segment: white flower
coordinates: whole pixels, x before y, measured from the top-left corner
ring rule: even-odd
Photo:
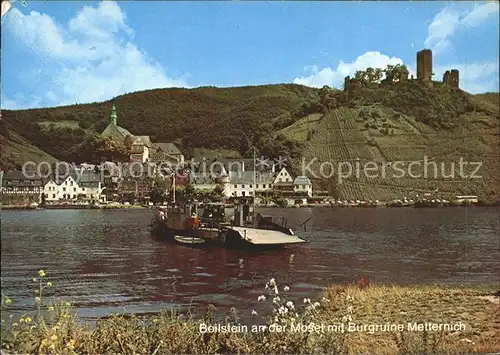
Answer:
[[[345,316],[343,318],[344,323],[346,320],[347,321],[351,322],[352,321],[352,317],[349,315]],[[345,321],[344,320],[345,317]]]
[[[294,308],[294,303],[292,301],[288,301],[286,304],[286,305],[290,310],[294,310],[295,306]]]
[[[289,291],[291,289],[287,286],[285,286],[284,289],[285,292]]]
[[[278,289],[278,287],[276,286],[274,286],[274,292],[276,295],[279,294]]]
[[[308,298],[304,298],[303,302],[305,303],[303,304],[311,303],[311,300]]]
[[[353,307],[352,306],[348,306],[347,309],[347,311],[348,313],[352,313],[353,311]]]
[[[278,297],[274,297],[273,299],[273,303],[277,304],[278,303],[280,302],[280,298]]]
[[[261,301],[265,301],[266,300],[266,296],[262,295],[258,297],[258,301],[260,302]]]
[[[315,302],[313,305],[315,309],[316,308],[320,306],[320,303],[319,302]]]
[[[344,316],[342,318],[342,322],[344,323],[348,321],[346,320],[348,320],[346,316]]]
[[[329,299],[328,299],[324,297],[322,299],[323,302],[329,302]]]
[[[273,287],[276,286],[276,282],[274,278],[271,278],[269,282],[269,285]]]
[[[258,315],[258,313],[254,310],[252,310],[251,315]]]
[[[283,316],[287,314],[288,313],[288,309],[285,307],[281,306],[278,310],[278,313]]]

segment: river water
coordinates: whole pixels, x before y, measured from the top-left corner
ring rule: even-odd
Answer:
[[[118,312],[151,313],[166,308],[177,308],[181,310],[202,311],[211,303],[222,313],[234,307],[243,314],[258,308],[257,297],[264,293],[265,282],[274,276],[280,285],[290,287],[289,298],[296,299],[318,297],[327,284],[354,282],[364,275],[373,283],[400,284],[434,283],[461,284],[489,283],[498,281],[500,244],[499,208],[465,208],[417,209],[397,208],[335,208],[261,209],[264,215],[287,216],[289,227],[296,228],[308,217],[307,230],[296,233],[311,239],[309,244],[277,251],[253,252],[218,249],[200,249],[168,244],[150,236],[147,226],[151,218],[152,210],[62,210],[2,211],[1,242],[2,292],[14,300],[12,311],[23,312],[34,308],[34,278],[42,268],[54,286],[44,290],[44,296],[60,298],[74,303],[82,317],[90,319]]]

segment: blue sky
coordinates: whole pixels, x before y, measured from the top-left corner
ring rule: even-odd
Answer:
[[[42,107],[107,100],[124,93],[160,87],[235,86],[293,82],[318,87],[325,85],[341,87],[344,77],[366,67],[384,67],[388,64],[404,63],[414,72],[416,52],[424,48],[433,48],[435,78],[440,79],[445,69],[460,68],[462,89],[473,93],[499,90],[499,2],[242,2],[162,2],[132,1],[112,2],[70,1],[37,1],[23,5],[17,1],[2,19],[2,109]]]

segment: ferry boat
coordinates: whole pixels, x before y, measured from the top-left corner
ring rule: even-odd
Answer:
[[[250,198],[240,198],[234,200],[233,215],[228,219],[225,212],[227,205],[220,203],[205,204],[202,209],[198,202],[178,203],[172,204],[160,208],[165,215],[163,219],[159,213],[154,217],[150,225],[151,229],[151,234],[174,243],[198,247],[219,246],[234,248],[275,248],[289,245],[307,243],[306,239],[296,236],[292,230],[286,227],[286,220],[281,217],[281,223],[275,219],[261,215],[260,213],[254,214],[254,209]]]

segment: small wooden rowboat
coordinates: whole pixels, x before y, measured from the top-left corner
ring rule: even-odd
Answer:
[[[194,244],[204,244],[208,241],[206,239],[189,236],[181,236],[175,235],[174,238],[178,243],[191,245]]]

